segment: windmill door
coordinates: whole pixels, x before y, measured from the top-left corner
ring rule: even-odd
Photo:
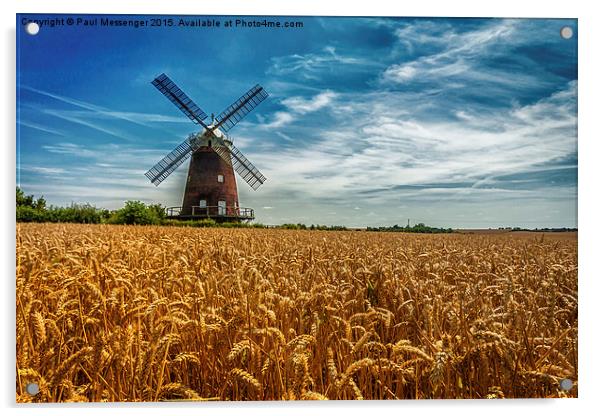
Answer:
[[[226,215],[226,201],[221,200],[219,201],[218,202],[218,215]]]
[[[206,199],[200,199],[199,204],[197,215],[206,215],[208,214],[207,209],[207,203]]]

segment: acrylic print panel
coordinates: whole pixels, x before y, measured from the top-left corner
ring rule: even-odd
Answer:
[[[16,402],[93,402],[371,399],[382,400],[450,398],[541,398],[577,396],[577,19],[342,18],[265,16],[17,15],[17,141]]]

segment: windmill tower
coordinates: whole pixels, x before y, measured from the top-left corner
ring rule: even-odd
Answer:
[[[207,116],[167,75],[161,74],[152,81],[153,85],[173,103],[194,123],[201,127],[200,132],[193,133],[145,174],[150,181],[157,186],[191,156],[182,206],[168,208],[168,216],[184,219],[197,218],[212,218],[219,222],[249,220],[254,218],[253,209],[239,207],[236,181],[234,169],[255,191],[266,179],[256,167],[234,146],[231,139],[226,133],[253,109],[269,96],[261,86],[256,85],[216,117],[212,119],[210,125],[204,122]]]

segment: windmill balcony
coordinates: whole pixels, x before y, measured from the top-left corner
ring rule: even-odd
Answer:
[[[250,208],[237,207],[233,206],[192,206],[191,213],[190,215],[181,215],[182,207],[179,206],[175,207],[169,207],[165,209],[167,218],[171,219],[190,220],[212,219],[218,222],[228,222],[249,221],[254,219],[254,210]]]

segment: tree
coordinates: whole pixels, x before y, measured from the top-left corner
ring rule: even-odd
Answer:
[[[42,211],[46,210],[46,201],[42,196],[38,198],[34,204],[34,208],[38,210]]]
[[[146,206],[142,201],[126,201],[125,206],[122,208],[114,212],[109,221],[110,223],[119,224],[135,224],[144,225],[159,224],[161,220],[157,205]]]
[[[148,206],[148,210],[153,214],[160,220],[164,220],[166,217],[165,208],[160,204],[151,204],[149,205]]]
[[[16,187],[16,205],[17,207],[22,206],[34,207],[34,196],[32,195],[28,195],[26,196],[23,191],[18,187]]]

